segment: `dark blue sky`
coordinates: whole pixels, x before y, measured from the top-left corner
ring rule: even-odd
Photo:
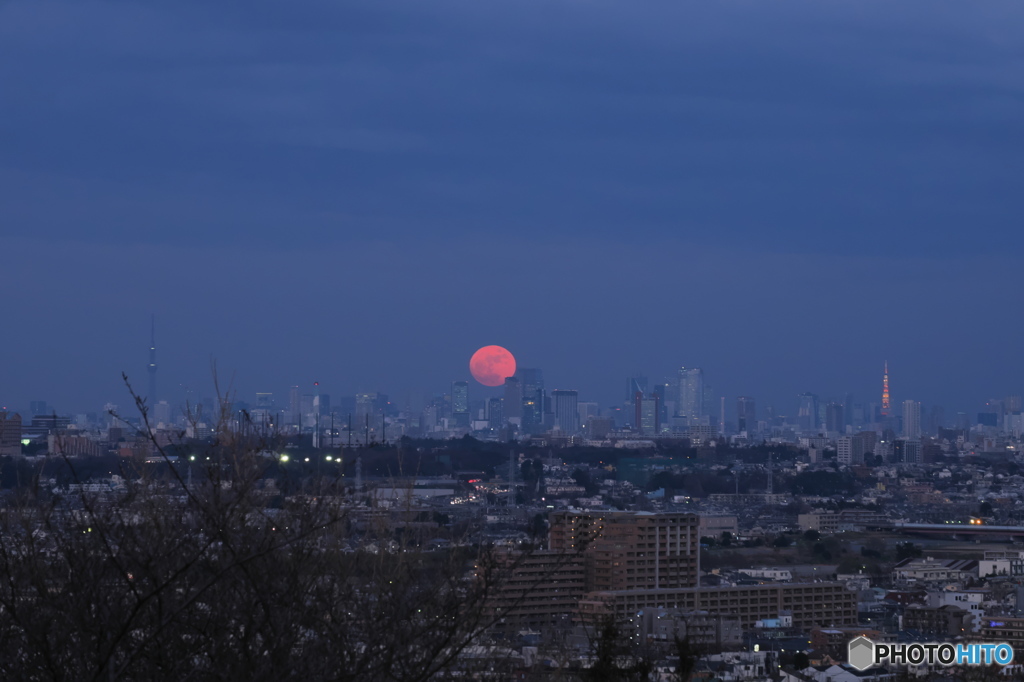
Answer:
[[[720,395],[748,394],[790,412],[800,391],[873,400],[884,359],[892,365],[894,395],[973,411],[983,399],[1024,391],[1019,340],[1024,154],[1024,7],[1018,2],[619,2],[571,0],[161,3],[9,0],[0,6],[0,225],[5,292],[0,401],[17,407],[39,397],[68,412],[127,402],[118,380],[123,369],[143,385],[149,314],[157,313],[162,385],[210,387],[210,359],[241,396],[319,380],[328,392],[445,390],[480,344],[505,344],[524,366],[543,367],[549,387],[579,388],[586,399],[620,401],[625,376],[638,368],[659,379],[682,364],[701,366]]]

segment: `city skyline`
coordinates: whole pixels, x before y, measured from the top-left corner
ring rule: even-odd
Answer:
[[[675,374],[651,384],[651,378],[642,374],[627,377],[627,384],[635,394],[624,401],[592,402],[606,416],[624,407],[625,422],[642,432],[649,432],[654,423],[665,427],[667,417],[681,417],[688,426],[696,426],[709,417],[721,430],[725,418],[733,432],[746,430],[743,425],[761,422],[760,410],[784,417],[805,433],[817,429],[843,432],[832,425],[853,425],[852,410],[862,411],[857,421],[862,424],[882,423],[894,418],[889,383],[889,362],[883,361],[879,395],[860,397],[848,391],[829,396],[805,391],[788,403],[746,395],[721,395],[721,414],[717,414],[717,397],[711,384],[706,382],[702,367],[681,366]],[[418,409],[439,398],[449,399],[456,425],[467,429],[476,416],[471,410],[483,410],[482,418],[492,420],[489,412],[494,399],[509,401],[508,385],[491,387],[471,379],[471,370],[464,379],[452,380],[447,390],[400,389],[396,394],[381,388],[360,387],[354,391],[335,391],[335,399],[354,400],[349,416],[360,413],[360,396],[388,396],[399,411],[416,404]],[[563,430],[563,410],[555,405],[556,394],[571,395],[575,407],[581,391],[566,387],[546,389],[541,368],[518,367],[511,379],[515,384],[517,406],[509,414],[507,406],[498,406],[506,415],[522,419],[523,433],[538,433],[552,426]],[[273,399],[275,392],[262,389],[248,396],[231,387],[223,395],[262,417],[273,412],[290,422],[302,423],[298,415],[313,412],[297,408],[301,400],[307,400],[317,415],[330,413],[330,391],[324,391],[326,409],[322,409],[320,381],[313,381],[310,387],[290,384],[287,404],[282,390],[280,402]],[[1019,412],[1020,393],[1010,391],[963,410],[925,400],[899,399],[899,433],[917,438],[922,435],[922,405],[941,411],[944,426],[951,427],[964,418],[971,424],[990,408],[991,401],[1008,402],[1006,413]],[[179,385],[179,394],[156,395],[157,378],[155,316],[151,317],[146,393],[134,389],[160,417],[190,401],[195,405],[214,396],[201,390]],[[84,414],[95,410],[60,409],[47,399],[36,397],[21,406],[27,417],[52,412]],[[555,415],[553,423],[543,424],[543,411]],[[19,407],[0,402],[1,410],[15,412]],[[576,416],[574,431],[584,426],[582,419]],[[838,415],[834,420],[829,410],[838,408]],[[584,401],[592,401],[594,396],[583,394]],[[878,418],[868,415],[873,408]],[[665,402],[674,412],[666,412]],[[37,405],[47,406],[41,413]]]

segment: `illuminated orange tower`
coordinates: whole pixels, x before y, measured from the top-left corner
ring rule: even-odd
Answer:
[[[884,365],[883,379],[882,398],[881,413],[883,417],[888,417],[890,413],[890,402],[889,381],[887,364],[887,360]]]

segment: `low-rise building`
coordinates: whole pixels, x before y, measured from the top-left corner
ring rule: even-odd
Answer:
[[[974,631],[978,622],[973,614],[962,607],[948,604],[935,607],[910,604],[904,612],[903,628],[909,630],[915,630],[925,635],[947,639],[965,636]]]
[[[699,533],[700,537],[720,537],[723,532],[728,532],[735,536],[738,532],[738,520],[736,516],[718,515],[701,515],[698,524]]]
[[[950,606],[963,609],[973,616],[972,625],[975,630],[979,629],[985,613],[984,603],[988,596],[988,592],[984,590],[966,590],[955,588],[928,592],[928,606],[935,608],[943,606]]]
[[[978,576],[978,561],[972,560],[935,559],[929,556],[922,558],[911,558],[901,561],[894,566],[892,575],[894,580],[912,582],[961,581]]]
[[[1024,551],[1000,551],[985,551],[983,559],[979,561],[978,575],[982,578],[1005,576],[1015,577],[1024,576]]]
[[[752,577],[767,580],[782,582],[787,582],[793,579],[792,571],[788,569],[770,568],[740,568],[736,572]]]
[[[833,534],[839,531],[839,515],[834,512],[828,511],[817,510],[813,512],[798,515],[798,525],[802,531],[815,530],[823,534]]]

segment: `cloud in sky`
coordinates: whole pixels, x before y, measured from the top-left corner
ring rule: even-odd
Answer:
[[[988,318],[1013,339],[1024,329],[1003,317],[1015,289],[1012,254],[1024,245],[1017,223],[1024,207],[1018,179],[1024,175],[1024,46],[1020,3],[903,2],[629,3],[596,1],[211,3],[71,2],[13,0],[0,6],[0,199],[4,223],[26,249],[14,272],[24,333],[3,345],[26,358],[13,380],[15,400],[27,400],[52,358],[95,361],[80,377],[57,372],[44,391],[79,403],[134,356],[137,344],[125,334],[153,311],[180,333],[180,371],[201,382],[210,354],[237,364],[241,383],[287,385],[342,357],[339,387],[419,385],[440,390],[464,368],[463,345],[503,343],[570,385],[616,399],[622,373],[643,367],[654,376],[682,363],[706,365],[723,392],[789,397],[796,391],[874,390],[874,363],[903,356],[909,385],[950,404],[1017,388],[1024,378],[1004,371],[1007,345],[978,330]],[[82,324],[76,359],[61,343],[50,303],[57,299],[64,317]],[[961,374],[954,360],[990,368]]]

